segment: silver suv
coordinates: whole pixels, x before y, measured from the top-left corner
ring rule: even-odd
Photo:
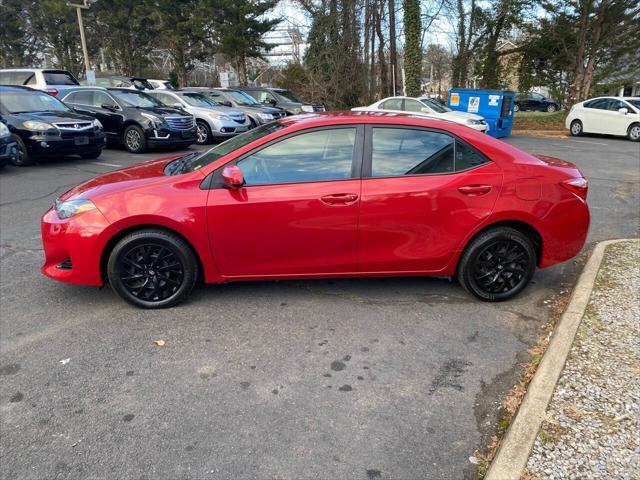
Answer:
[[[71,73],[65,70],[49,69],[19,68],[14,69],[0,69],[0,85],[6,85],[27,86],[35,89],[44,91],[56,97],[60,91],[67,88],[79,86],[79,82]]]
[[[200,93],[183,91],[159,90],[154,90],[145,92],[168,106],[183,109],[195,117],[197,125],[197,144],[206,144],[215,138],[228,138],[248,130],[251,124],[245,113],[240,110],[224,106],[218,105]]]

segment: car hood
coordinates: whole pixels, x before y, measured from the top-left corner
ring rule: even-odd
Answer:
[[[188,116],[189,113],[181,109],[174,108],[170,107],[149,107],[143,108],[129,107],[125,107],[125,111],[129,111],[141,113],[145,113],[163,116],[177,116],[175,115],[184,116]]]
[[[12,116],[21,121],[34,120],[52,123],[76,121],[93,121],[93,118],[89,116],[80,114],[73,112],[51,112],[30,112],[11,114]]]
[[[484,117],[472,113],[457,111],[451,111],[445,113],[439,114],[435,114],[440,116],[441,118],[445,118],[455,122],[455,121],[463,123],[468,119],[479,120],[484,120]]]
[[[92,199],[97,196],[117,190],[132,188],[156,180],[163,180],[169,178],[164,174],[164,170],[167,164],[176,159],[185,155],[180,154],[163,157],[158,159],[143,162],[93,178],[71,189],[59,197],[60,202],[77,198]]]
[[[246,105],[241,107],[245,110],[246,110],[254,112],[263,113],[274,114],[278,114],[282,112],[283,110],[281,109],[267,106],[257,105]]]

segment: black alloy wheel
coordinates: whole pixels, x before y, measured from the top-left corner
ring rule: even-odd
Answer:
[[[108,260],[108,275],[109,281],[116,292],[127,301],[142,308],[160,308],[173,306],[185,300],[195,284],[197,277],[197,263],[190,246],[175,234],[158,230],[146,230],[131,234],[123,238],[114,248]]]
[[[520,231],[507,227],[499,227],[483,233],[474,239],[465,250],[460,262],[458,277],[464,288],[479,298],[488,301],[497,301],[509,299],[516,295],[528,284],[534,273],[536,264],[536,256],[530,239]]]
[[[33,157],[29,153],[25,144],[19,136],[15,135],[14,138],[17,144],[17,150],[16,154],[10,158],[11,163],[16,166],[27,166],[31,165],[35,163]]]

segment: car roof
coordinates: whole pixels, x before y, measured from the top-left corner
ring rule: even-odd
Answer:
[[[0,85],[0,91],[30,91],[43,93],[45,93],[40,90],[31,88],[27,86],[15,85]]]
[[[62,69],[51,69],[31,68],[1,68],[0,72],[8,71],[23,72],[61,72],[68,73],[72,75],[70,71]]]

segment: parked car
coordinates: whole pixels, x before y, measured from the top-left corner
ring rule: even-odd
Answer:
[[[351,111],[381,111],[399,113],[409,113],[413,115],[425,116],[430,118],[446,120],[465,125],[476,130],[486,133],[489,131],[489,126],[482,116],[471,113],[455,111],[428,97],[421,97],[417,98],[397,96],[383,99],[369,106],[352,108]]]
[[[176,90],[176,88],[172,85],[170,81],[166,80],[151,79],[147,79],[147,82],[154,88],[152,89],[163,90]]]
[[[44,91],[54,96],[58,95],[59,90],[71,86],[78,86],[79,82],[71,73],[65,70],[51,69],[37,69],[30,68],[26,69],[0,69],[0,85],[6,85],[25,86]]]
[[[185,89],[185,91],[192,91],[201,93],[217,104],[234,108],[243,111],[249,119],[252,128],[257,126],[286,116],[286,112],[282,108],[273,107],[257,102],[252,96],[245,92],[233,89],[214,89],[194,87]]]
[[[527,94],[523,99],[520,94],[516,94],[514,98],[514,112],[523,111],[539,111],[552,113],[560,110],[561,108],[560,104],[554,100],[541,94],[532,92]]]
[[[299,100],[288,90],[279,88],[261,87],[237,87],[237,90],[243,91],[247,93],[260,103],[283,109],[290,115],[296,115],[304,112],[309,113],[326,111],[322,104],[313,104]]]
[[[207,151],[161,158],[97,177],[68,191],[42,216],[41,227],[45,256],[42,273],[63,282],[100,286],[107,282],[124,299],[142,308],[170,307],[186,299],[199,278],[209,283],[247,280],[385,276],[421,276],[456,277],[469,292],[485,301],[507,300],[521,292],[533,277],[536,267],[544,268],[574,257],[583,247],[588,230],[587,181],[575,165],[552,157],[533,156],[505,143],[461,125],[416,116],[344,113],[289,117],[254,128]]]
[[[17,145],[17,154],[11,159],[16,166],[30,165],[39,157],[70,155],[78,155],[85,159],[91,159],[99,157],[106,142],[105,134],[101,123],[94,118],[76,113],[58,99],[42,91],[20,86],[0,86],[0,120],[7,125]]]
[[[146,93],[132,89],[120,88],[81,87],[68,91],[63,98],[64,102],[73,107],[75,111],[89,115],[100,120],[104,126],[108,140],[112,143],[122,144],[131,153],[143,153],[150,148],[169,147],[174,148],[179,147],[184,148],[196,142],[196,128],[193,116],[182,110],[168,107]]]
[[[106,88],[124,88],[144,91],[149,90],[153,90],[154,86],[144,77],[136,77],[111,75],[109,76],[104,76],[96,77],[95,81],[95,85],[89,85],[87,80],[83,80],[79,83],[84,86],[94,86]]]
[[[579,136],[586,133],[604,134],[620,136],[625,136],[632,141],[640,141],[640,97],[600,97],[581,102],[572,106],[565,121],[565,125],[570,131],[573,136]]]
[[[246,115],[240,110],[216,104],[200,93],[185,91],[156,90],[148,93],[165,105],[183,109],[191,114],[196,118],[197,132],[197,143],[203,145],[209,143],[215,138],[228,138],[248,130],[251,125]]]
[[[8,127],[0,120],[0,169],[5,167],[8,162],[14,163],[18,155],[17,144]]]

